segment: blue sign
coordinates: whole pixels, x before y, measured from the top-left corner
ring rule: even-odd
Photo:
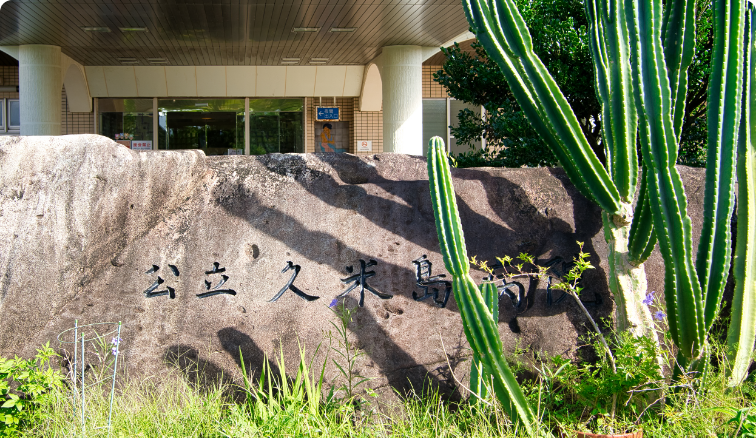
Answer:
[[[316,107],[316,121],[336,121],[340,120],[340,107]]]

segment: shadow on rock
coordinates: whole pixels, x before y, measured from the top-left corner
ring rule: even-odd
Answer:
[[[355,344],[358,348],[362,349],[372,362],[368,367],[374,365],[380,369],[380,373],[386,376],[388,383],[399,397],[405,398],[437,391],[445,399],[457,401],[461,398],[448,366],[445,362],[437,365],[431,370],[419,363],[393,341],[386,330],[373,317],[371,313],[358,308],[347,328],[358,337]],[[348,308],[357,308],[357,300],[349,296],[344,299],[344,305]],[[389,306],[387,314],[400,315],[404,311],[396,308],[391,308],[390,302],[384,302],[384,307]],[[461,361],[459,358],[460,354],[455,354],[450,360],[453,367]],[[423,332],[418,332],[419,342],[425,342]]]
[[[224,388],[224,395],[238,402],[243,401],[243,391],[230,377],[232,374],[211,361],[200,358],[199,352],[194,348],[188,345],[180,344],[176,344],[171,346],[165,350],[163,357],[164,363],[170,367],[178,370],[194,389],[199,391],[204,394],[212,392],[220,386]]]

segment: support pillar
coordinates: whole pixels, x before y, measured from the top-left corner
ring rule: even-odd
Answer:
[[[422,155],[423,151],[422,88],[422,48],[418,46],[388,46],[383,48],[381,77],[382,82],[383,120],[383,151],[416,155]]]
[[[62,89],[61,50],[59,46],[39,45],[20,45],[19,50],[19,93],[21,124],[21,135],[60,135],[61,129],[61,97]]]

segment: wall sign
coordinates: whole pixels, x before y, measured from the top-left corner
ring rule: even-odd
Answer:
[[[359,152],[372,152],[372,141],[370,140],[357,140],[356,143],[356,151]]]
[[[316,107],[316,121],[340,121],[340,107]]]
[[[131,149],[137,151],[147,151],[152,150],[152,141],[142,140],[135,140],[131,142]]]

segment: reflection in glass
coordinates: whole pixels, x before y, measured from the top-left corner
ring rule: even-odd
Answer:
[[[152,99],[98,99],[99,134],[116,140],[116,134],[128,134],[133,135],[133,140],[138,141],[145,141],[152,142],[153,138],[153,112]]]
[[[243,154],[244,146],[244,99],[160,99],[158,103],[159,115],[158,149],[200,149],[207,155],[220,155]]]

